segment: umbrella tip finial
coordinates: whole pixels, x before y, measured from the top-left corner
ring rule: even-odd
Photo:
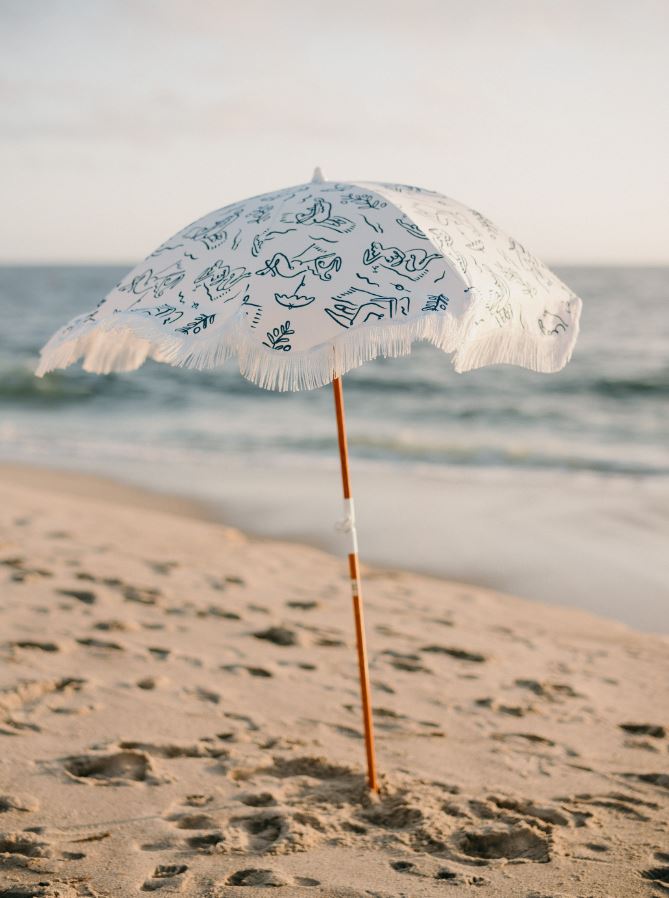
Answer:
[[[313,183],[321,183],[325,180],[322,173],[321,168],[317,166],[314,170],[311,181]]]

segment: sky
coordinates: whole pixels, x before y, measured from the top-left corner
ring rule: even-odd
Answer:
[[[237,0],[0,0],[0,195],[5,214],[0,217],[0,263],[135,262],[198,216],[244,197],[309,180],[316,164],[332,180],[393,181],[435,189],[479,210],[550,263],[667,264],[669,196],[669,0],[403,0]]]

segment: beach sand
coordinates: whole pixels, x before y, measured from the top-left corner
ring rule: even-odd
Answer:
[[[365,569],[364,587],[382,792],[375,798],[366,791],[350,596],[344,560],[302,545],[256,539],[199,516],[199,508],[90,478],[3,466],[0,477],[0,896],[110,896],[123,898],[151,891],[188,896],[440,896],[449,894],[533,898],[660,895],[669,882],[669,642],[609,620],[401,571]]]

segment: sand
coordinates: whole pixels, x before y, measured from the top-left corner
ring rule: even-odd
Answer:
[[[91,479],[3,467],[0,475],[0,896],[110,896],[123,898],[149,891],[188,896],[503,896],[528,898],[660,895],[669,883],[669,642],[608,620],[402,571],[365,569],[365,595],[382,791],[377,798],[366,791],[348,582],[343,560],[303,545],[251,539],[234,529],[198,517],[195,507]]]

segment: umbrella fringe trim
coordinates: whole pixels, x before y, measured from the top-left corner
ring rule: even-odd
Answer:
[[[446,353],[454,353],[453,362],[456,372],[462,372],[492,364],[519,365],[539,372],[550,373],[560,370],[570,359],[578,334],[579,305],[572,317],[572,326],[566,333],[549,336],[533,336],[519,328],[504,328],[472,340],[467,337],[474,315],[470,314],[460,321],[445,315],[427,315],[415,321],[371,324],[338,335],[333,341],[303,352],[285,352],[259,346],[256,338],[242,331],[247,328],[243,319],[231,322],[224,333],[217,329],[199,339],[196,348],[189,336],[166,335],[163,326],[130,313],[121,313],[93,324],[83,334],[69,338],[57,333],[43,348],[36,374],[41,376],[57,368],[65,368],[83,358],[84,370],[97,373],[135,370],[148,358],[173,365],[197,369],[217,368],[236,355],[241,375],[262,388],[285,391],[316,388],[376,357],[396,357],[409,354],[414,341],[427,341]]]

